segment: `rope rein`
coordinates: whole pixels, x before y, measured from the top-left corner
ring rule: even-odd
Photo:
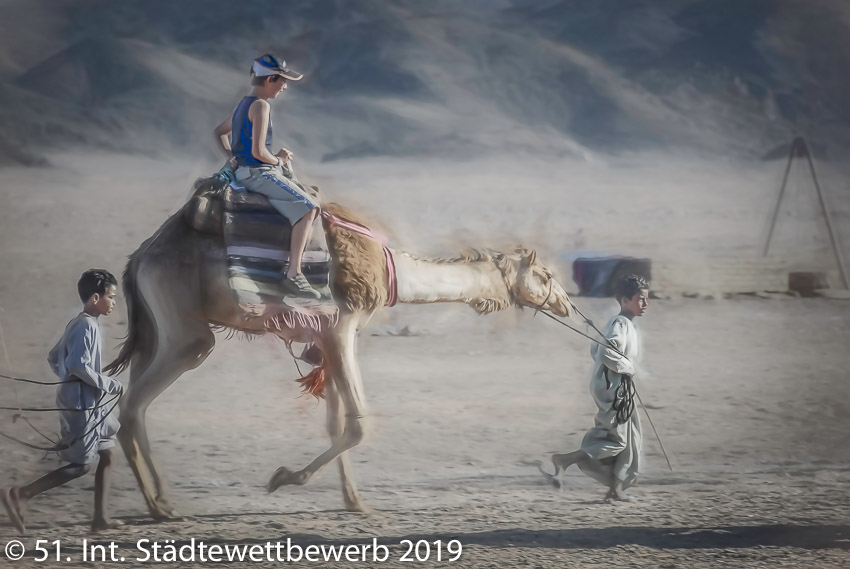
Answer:
[[[12,376],[0,374],[0,378],[8,379],[14,381],[33,384],[50,386],[51,385],[59,385],[66,382],[61,381],[55,382],[47,382]],[[80,381],[79,379],[74,381]]]
[[[87,431],[76,436],[68,442],[55,441],[43,433],[31,423],[27,417],[17,414],[13,417],[13,424],[20,417],[33,431],[54,445],[50,447],[44,447],[32,444],[0,431],[0,436],[33,449],[48,452],[58,452],[69,448],[78,441],[85,438],[101,425],[118,405],[123,392],[116,394],[108,400],[104,401],[107,392],[103,392],[99,397],[96,406],[81,409],[61,408],[42,408],[12,407],[1,406],[0,410],[7,410],[23,412],[79,412],[83,413],[90,412],[92,416],[95,411],[114,402],[107,412]],[[78,379],[68,381],[48,382],[1,374],[0,378],[18,382],[40,385],[50,386],[83,381]]]

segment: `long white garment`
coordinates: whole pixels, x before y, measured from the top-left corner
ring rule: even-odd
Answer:
[[[63,459],[76,464],[86,464],[96,460],[98,451],[110,448],[115,445],[115,435],[120,427],[118,420],[109,412],[115,402],[103,405],[112,398],[108,395],[121,392],[121,383],[101,372],[101,352],[102,346],[99,323],[95,317],[82,313],[69,322],[60,340],[49,353],[48,361],[52,369],[62,382],[57,390],[57,408],[65,409],[60,414],[60,424],[63,443],[70,443],[69,447],[59,452]]]
[[[598,409],[594,422],[595,426],[586,432],[580,448],[593,460],[580,462],[579,466],[584,472],[609,488],[616,479],[622,482],[625,489],[636,482],[641,467],[642,436],[637,404],[626,423],[617,424],[616,412],[613,408],[617,390],[620,386],[624,375],[633,376],[640,351],[640,343],[634,323],[623,315],[616,315],[602,332],[625,357],[608,347],[593,343],[590,351],[594,361],[594,369],[590,384],[590,391]]]

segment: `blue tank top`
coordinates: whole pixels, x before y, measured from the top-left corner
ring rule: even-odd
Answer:
[[[231,145],[232,154],[237,160],[238,166],[257,166],[267,164],[255,158],[252,153],[252,124],[248,115],[250,106],[258,98],[253,96],[246,96],[239,103],[234,111],[232,122]],[[269,117],[269,123],[265,143],[266,148],[273,154],[271,150],[272,138],[272,130],[271,117]]]

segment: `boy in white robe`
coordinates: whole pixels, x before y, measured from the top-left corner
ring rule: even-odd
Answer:
[[[586,474],[608,487],[607,500],[629,500],[624,491],[638,480],[642,458],[642,439],[641,426],[635,403],[635,393],[631,378],[635,373],[635,364],[640,354],[640,343],[633,319],[644,314],[648,305],[648,283],[637,275],[628,275],[618,285],[615,293],[621,309],[619,314],[612,318],[602,332],[613,347],[604,346],[594,343],[591,348],[594,366],[590,390],[598,409],[595,419],[595,426],[585,433],[580,449],[570,453],[553,455],[552,460],[557,474],[575,464]]]
[[[94,269],[84,272],[78,283],[78,292],[84,305],[82,312],[68,323],[62,337],[50,352],[48,358],[49,365],[62,381],[57,390],[57,407],[61,409],[60,422],[62,436],[58,449],[59,455],[70,463],[25,486],[0,490],[0,498],[13,524],[21,534],[25,532],[24,518],[28,501],[35,496],[86,474],[94,462],[98,463],[95,479],[95,503],[92,530],[98,531],[119,526],[120,522],[110,520],[106,513],[112,466],[111,448],[115,446],[115,436],[120,426],[111,412],[123,387],[117,380],[101,372],[101,354],[102,344],[98,317],[111,313],[116,303],[117,281],[112,274],[104,270]]]

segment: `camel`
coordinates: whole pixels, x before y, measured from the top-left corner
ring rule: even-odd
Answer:
[[[130,381],[120,403],[122,427],[118,437],[153,518],[163,520],[178,518],[166,485],[153,457],[145,422],[146,411],[153,400],[185,372],[200,365],[216,345],[213,330],[223,328],[253,335],[271,333],[286,341],[312,343],[321,353],[326,376],[327,428],[332,445],[302,470],[292,471],[283,466],[274,473],[266,488],[271,492],[288,484],[303,485],[331,461],[337,460],[346,510],[370,512],[358,492],[346,453],[361,442],[366,426],[366,398],[356,354],[357,333],[388,300],[388,263],[381,243],[323,219],[332,260],[332,290],[340,310],[334,323],[321,330],[298,324],[271,330],[260,320],[247,320],[229,289],[221,237],[197,232],[184,219],[182,211],[172,216],[130,256],[122,280],[128,312],[128,334],[116,359],[105,369],[116,374],[130,366]],[[550,271],[536,259],[536,252],[520,249],[507,253],[482,250],[451,259],[428,259],[391,249],[397,276],[397,300],[401,303],[463,302],[482,315],[514,306],[547,310],[560,316],[571,316],[570,299]],[[340,218],[356,222],[357,218],[340,206],[329,204],[323,208]]]

